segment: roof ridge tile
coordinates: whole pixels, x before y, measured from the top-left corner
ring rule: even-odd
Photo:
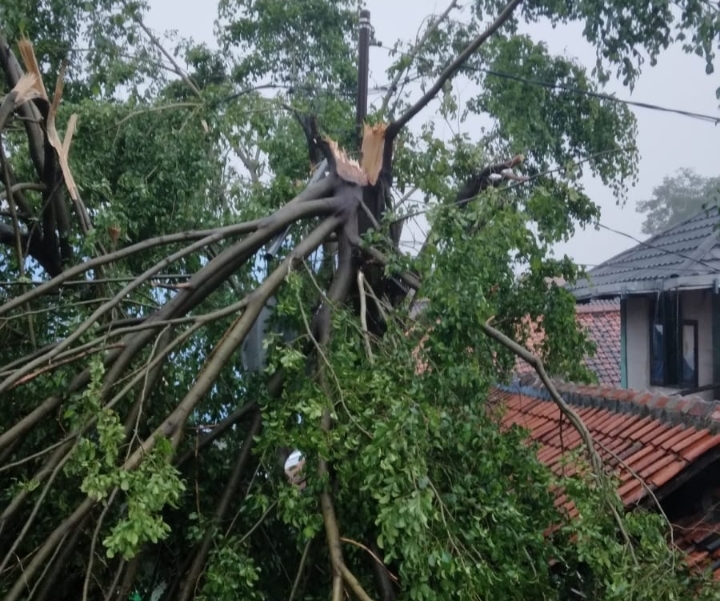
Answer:
[[[650,390],[637,390],[620,388],[605,384],[597,385],[574,384],[563,382],[552,382],[565,401],[572,406],[604,409],[617,414],[631,414],[641,417],[649,417],[670,425],[681,425],[708,429],[714,433],[720,433],[720,401],[708,401],[697,395],[678,396]],[[524,374],[509,385],[500,385],[495,388],[512,393],[519,393],[540,400],[552,400],[548,390],[534,374]]]

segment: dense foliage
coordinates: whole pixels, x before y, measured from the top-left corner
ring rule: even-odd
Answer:
[[[379,183],[348,183],[346,162],[320,134],[356,155],[355,98],[358,3],[348,0],[221,0],[216,27],[220,52],[188,39],[166,39],[144,26],[145,3],[122,1],[0,0],[0,65],[3,70],[0,245],[0,594],[2,599],[341,599],[344,593],[363,599],[539,599],[716,599],[718,590],[688,570],[666,543],[666,524],[652,512],[625,516],[605,477],[589,468],[562,479],[539,464],[522,431],[500,432],[496,409],[485,401],[490,385],[509,378],[513,352],[482,333],[487,324],[521,339],[523,318],[544,315],[543,359],[550,374],[580,381],[591,377],[578,361],[592,346],[576,328],[573,298],[548,280],[581,275],[570,259],[550,256],[552,245],[599,218],[599,211],[577,181],[583,170],[597,175],[621,197],[636,174],[635,121],[626,107],[587,95],[615,75],[631,86],[644,63],[674,42],[714,63],[712,43],[720,28],[716,11],[698,0],[652,6],[637,2],[515,0],[506,7],[480,0],[427,20],[417,41],[395,44],[386,94],[370,107],[369,122],[388,124]],[[33,67],[18,58],[24,35],[31,42],[51,101],[60,75],[65,83],[56,120],[61,139],[77,125],[69,147],[69,166],[80,193],[75,196],[48,137],[48,101],[18,102],[18,77]],[[516,31],[520,21],[581,22],[599,57],[592,72]],[[530,180],[486,189],[476,198],[455,202],[463,183],[481,183],[484,168],[524,153],[522,172]],[[399,227],[418,207],[403,200],[422,196],[431,230],[417,258],[399,252]],[[483,133],[439,139],[429,112],[457,122],[478,114],[492,124]],[[478,85],[476,95],[461,107],[447,85],[415,105],[425,91],[457,74]],[[289,485],[282,466],[293,448],[305,454],[305,488]],[[554,506],[554,492],[561,486],[574,499],[582,518],[567,522]],[[252,325],[268,318],[267,305],[274,306],[262,346]],[[532,80],[573,85],[573,93],[532,85]],[[322,159],[328,160],[327,176],[307,184]],[[290,226],[287,237],[274,257],[264,252]],[[445,70],[474,39],[478,50]],[[501,13],[499,28],[483,42],[484,28]],[[266,356],[262,369],[243,369],[256,359]],[[419,296],[428,301],[418,315],[413,306]],[[497,78],[491,72],[512,72],[517,79]]]

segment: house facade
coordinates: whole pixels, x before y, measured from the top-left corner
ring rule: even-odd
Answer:
[[[580,304],[616,297],[620,297],[620,359],[621,387],[659,392],[671,395],[698,394],[707,400],[720,399],[720,241],[719,232],[720,216],[716,207],[711,207],[612,258],[588,272],[588,278],[568,287]]]

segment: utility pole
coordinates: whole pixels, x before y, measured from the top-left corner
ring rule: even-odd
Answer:
[[[368,83],[369,77],[369,50],[371,35],[370,11],[361,9],[359,19],[359,51],[358,74],[358,86],[356,112],[356,124],[359,146],[361,145],[362,139],[364,122],[367,116]]]
[[[358,66],[358,83],[356,113],[356,127],[358,139],[358,148],[361,148],[364,122],[367,116],[368,84],[369,78],[369,50],[372,33],[372,28],[370,22],[370,10],[361,10],[359,15]],[[268,321],[272,314],[276,301],[274,297],[266,303],[241,348],[241,361],[244,368],[249,371],[257,371],[263,369],[266,364],[266,355],[263,342],[268,332]],[[292,223],[265,248],[266,271],[269,276],[271,261],[277,254],[292,228]],[[324,177],[327,166],[327,161],[323,160],[316,170],[309,183],[311,185]],[[279,330],[287,338],[292,338],[292,333],[283,331]]]

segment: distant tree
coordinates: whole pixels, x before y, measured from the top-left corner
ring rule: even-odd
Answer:
[[[642,226],[643,234],[654,234],[662,231],[678,223],[700,211],[703,207],[715,205],[720,197],[720,177],[703,177],[690,168],[681,168],[672,176],[666,176],[661,184],[653,189],[652,198],[638,202],[636,208],[639,213],[646,213],[646,218]]]

